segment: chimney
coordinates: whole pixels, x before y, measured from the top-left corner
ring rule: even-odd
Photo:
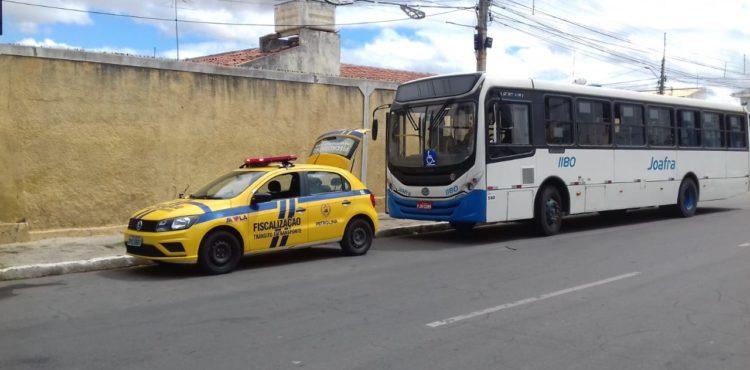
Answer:
[[[253,67],[257,68],[335,76],[340,75],[340,37],[335,31],[335,6],[322,1],[312,0],[292,0],[275,6],[275,33],[261,37],[259,41],[261,52],[268,52],[281,51],[251,63]]]

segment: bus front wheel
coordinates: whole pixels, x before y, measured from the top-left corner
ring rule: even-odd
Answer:
[[[558,233],[561,227],[562,223],[563,210],[562,199],[558,190],[554,187],[548,186],[543,189],[537,205],[535,216],[535,222],[538,232],[544,236],[550,236]]]
[[[458,233],[462,235],[466,235],[470,234],[473,230],[476,224],[477,223],[471,222],[459,222],[451,221],[450,226]]]

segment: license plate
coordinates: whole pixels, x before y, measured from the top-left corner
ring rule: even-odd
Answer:
[[[143,243],[143,238],[140,236],[128,236],[127,243],[128,246],[137,247],[141,247]]]
[[[430,202],[417,202],[416,204],[416,208],[418,209],[427,210],[431,210],[432,208],[432,203]]]

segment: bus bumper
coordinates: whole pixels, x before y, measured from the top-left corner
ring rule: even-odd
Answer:
[[[423,220],[486,223],[486,214],[487,194],[485,190],[474,190],[469,193],[464,193],[448,199],[417,199],[404,197],[388,189],[387,203],[388,207],[389,215],[394,218]]]

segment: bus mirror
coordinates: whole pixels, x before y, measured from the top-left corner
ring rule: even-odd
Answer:
[[[372,124],[372,139],[373,141],[377,140],[379,123],[377,118],[375,118]]]

